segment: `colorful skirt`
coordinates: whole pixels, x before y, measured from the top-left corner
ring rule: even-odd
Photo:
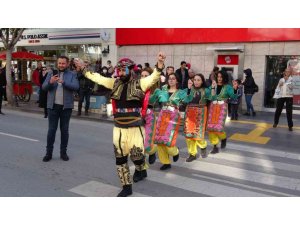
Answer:
[[[213,132],[217,133],[224,132],[225,126],[225,122],[227,114],[227,110],[228,106],[226,102],[222,101],[212,101],[209,107],[208,121],[207,126],[207,131],[209,132]]]
[[[146,152],[150,152],[153,149],[154,145],[154,141],[156,126],[156,118],[153,109],[147,109],[146,115],[145,118],[145,135],[144,148]]]
[[[192,105],[188,105],[186,109],[184,125],[184,129],[185,137],[188,138],[198,140],[202,140],[205,138],[205,134],[207,122],[207,118],[208,112],[207,106]]]
[[[171,106],[165,106],[160,112],[157,121],[155,136],[154,143],[157,144],[161,144],[165,145],[169,147],[173,147],[176,146],[176,142],[178,134],[180,123],[181,118],[180,115],[179,110]]]

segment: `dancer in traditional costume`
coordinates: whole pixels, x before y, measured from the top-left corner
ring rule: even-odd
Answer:
[[[205,139],[205,135],[207,120],[208,112],[207,103],[207,99],[209,95],[209,89],[206,88],[205,77],[201,74],[195,74],[193,81],[189,80],[186,99],[185,97],[184,102],[188,103],[185,114],[184,127],[184,132],[186,140],[189,156],[186,160],[186,162],[190,162],[196,159],[197,152],[197,147],[199,146],[201,150],[201,154],[202,158],[207,158],[207,150],[206,152],[207,143]]]
[[[179,158],[179,151],[176,142],[181,119],[179,111],[179,106],[185,97],[186,96],[186,92],[182,90],[178,89],[178,82],[177,78],[175,74],[169,74],[168,85],[163,86],[161,90],[157,88],[153,95],[150,98],[150,103],[158,102],[164,104],[159,114],[157,121],[155,135],[155,142],[157,145],[158,154],[160,162],[163,164],[160,169],[165,170],[171,168],[171,162],[169,156],[173,156],[173,161],[176,162]]]
[[[118,197],[125,197],[132,194],[132,182],[128,162],[128,154],[135,165],[135,170],[132,181],[137,182],[147,177],[147,172],[145,168],[144,143],[144,138],[145,134],[143,120],[141,116],[141,110],[143,101],[145,96],[145,92],[159,80],[161,72],[164,68],[165,55],[163,53],[159,53],[156,67],[151,75],[142,79],[132,79],[134,65],[133,61],[127,58],[121,59],[118,63],[116,67],[117,78],[107,78],[100,75],[100,74],[88,72],[81,60],[75,60],[76,64],[82,71],[85,76],[96,83],[104,86],[109,89],[112,89],[111,99],[112,99],[113,110],[115,126],[113,132],[113,144],[115,153],[118,176],[119,176],[123,189],[118,195]]]
[[[144,145],[145,153],[149,155],[148,162],[149,160],[149,164],[153,164],[156,160],[156,150],[157,152],[156,145],[154,144],[154,140],[156,128],[156,118],[154,108],[154,104],[149,104],[149,100],[152,93],[153,94],[156,89],[156,88],[160,87],[160,82],[157,82],[156,84],[152,86],[149,90],[146,91],[144,100],[141,114],[145,121],[145,138]],[[142,70],[141,74],[141,78],[144,78],[149,76],[150,75],[150,71],[146,68]]]
[[[209,106],[207,129],[209,137],[210,143],[214,146],[212,151],[209,153],[214,154],[219,153],[219,149],[217,146],[221,139],[221,149],[225,148],[226,144],[227,138],[225,130],[225,121],[227,116],[228,98],[235,99],[238,97],[234,93],[232,86],[228,84],[228,76],[225,70],[220,70],[217,75],[216,81],[213,81],[211,86],[209,88],[210,98],[211,102]]]

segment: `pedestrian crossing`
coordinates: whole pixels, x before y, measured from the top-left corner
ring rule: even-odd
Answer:
[[[300,196],[300,154],[287,152],[264,148],[259,148],[232,143],[228,143],[226,151],[218,154],[212,155],[204,159],[201,158],[189,163],[185,162],[185,158],[181,157],[176,163],[172,163],[172,169],[165,171],[159,171],[160,163],[158,162],[148,168],[148,176],[146,180],[132,186],[134,190],[135,185],[143,186],[142,192],[138,193],[134,192],[136,197],[146,197],[151,196],[146,188],[151,188],[151,184],[156,184],[155,188],[159,188],[159,184],[182,190],[182,197],[186,191],[194,193],[198,196],[233,197],[271,197],[275,196],[291,197]],[[81,185],[69,190],[83,196],[116,196],[120,188],[97,181],[92,181]],[[186,155],[187,150],[185,148],[180,150],[181,156]],[[129,167],[133,173],[134,166]],[[164,196],[170,196],[169,194]]]
[[[87,197],[116,197],[116,196],[120,191],[120,187],[118,187],[100,182],[96,181],[91,181],[86,183],[75,187],[69,190],[70,191],[77,194]],[[147,195],[142,194],[135,192],[134,192],[132,196],[133,197],[147,197]]]

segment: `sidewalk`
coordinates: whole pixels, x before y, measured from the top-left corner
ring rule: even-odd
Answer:
[[[40,114],[41,116],[41,118],[44,114],[43,108],[39,108],[38,103],[36,103],[36,100],[32,100],[28,102],[19,102],[19,107],[12,107],[5,104],[3,106],[3,110],[5,114],[5,109],[21,111],[35,113]],[[89,115],[87,116],[84,115],[84,110],[81,115],[82,116],[77,116],[77,108],[76,111],[75,112],[75,108],[72,113],[72,117],[78,119],[93,121],[106,122],[112,123],[113,121],[113,117],[108,117],[105,115],[103,115],[96,113],[89,112]]]
[[[35,100],[31,100],[30,102],[19,102],[19,107],[11,107],[4,104],[3,109],[3,110],[5,114],[5,109],[15,110],[40,114],[43,116],[43,109],[38,107],[38,105]],[[239,120],[244,121],[251,121],[260,122],[271,123],[272,125],[274,118],[274,112],[257,112],[257,114],[255,117],[251,116],[247,116],[239,115]],[[113,121],[113,117],[108,117],[105,115],[103,115],[96,113],[89,112],[89,116],[85,116],[83,111],[82,116],[77,116],[77,108],[73,110],[72,117],[74,118],[93,121],[106,122],[112,123]],[[294,126],[299,126],[300,124],[300,115],[296,114],[293,114],[293,118]],[[287,125],[286,116],[283,112],[280,118],[280,124]]]

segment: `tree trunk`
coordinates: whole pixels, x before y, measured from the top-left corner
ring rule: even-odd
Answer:
[[[7,88],[6,87],[7,94],[8,104],[12,106],[16,106],[15,105],[13,90],[13,85],[11,71],[11,63],[12,53],[12,49],[7,49],[6,52],[6,70]]]

